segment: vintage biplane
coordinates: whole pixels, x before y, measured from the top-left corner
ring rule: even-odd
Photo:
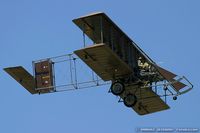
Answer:
[[[83,32],[84,48],[77,50],[70,54],[34,61],[33,62],[33,76],[21,66],[5,68],[4,70],[32,94],[40,94],[56,92],[70,90],[74,90],[108,84],[111,84],[109,92],[119,97],[119,102],[123,102],[126,106],[131,108],[136,111],[139,115],[143,115],[169,109],[167,102],[167,97],[171,96],[175,101],[178,96],[188,92],[194,87],[185,76],[180,77],[173,73],[159,66],[134,42],[104,13],[98,12],[72,20]],[[56,64],[67,62],[69,65],[69,79],[70,83],[66,84],[57,84]],[[81,82],[79,78],[80,74],[76,68],[81,65],[76,62],[81,61],[88,66],[92,71],[91,80]],[[85,43],[85,35],[92,40],[93,44],[88,46]],[[62,67],[62,69],[67,69],[66,67]],[[81,66],[80,69],[84,70]]]

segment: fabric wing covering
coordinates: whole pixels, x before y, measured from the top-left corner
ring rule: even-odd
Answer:
[[[161,67],[157,66],[156,67],[159,72],[167,81],[172,82],[172,84],[171,84],[173,88],[177,91],[178,91],[184,88],[185,87],[187,86],[185,84],[178,81],[174,79],[177,75],[169,71],[168,71]]]
[[[21,66],[16,66],[18,67],[14,67],[4,68],[5,71],[11,76],[20,84],[28,91],[32,94],[36,94],[38,92],[35,89],[35,82],[34,77]]]

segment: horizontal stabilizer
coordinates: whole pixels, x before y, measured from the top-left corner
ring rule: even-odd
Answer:
[[[4,68],[5,71],[12,77],[27,90],[32,94],[36,94],[38,92],[35,89],[35,82],[34,77],[21,66],[16,66],[18,67],[14,67]]]

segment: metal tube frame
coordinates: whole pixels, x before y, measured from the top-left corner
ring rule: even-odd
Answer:
[[[36,88],[35,86],[35,90],[37,90],[39,92],[44,89],[48,89],[53,87],[54,89],[55,90],[47,93],[51,93],[63,91],[67,91],[80,89],[91,88],[91,87],[107,85],[111,83],[110,81],[105,82],[101,79],[92,71],[92,75],[89,75],[93,78],[91,80],[85,81],[84,82],[78,81],[77,66],[77,60],[80,59],[73,54],[67,54],[65,55],[64,55],[53,57],[42,59],[35,61],[32,62],[33,68],[33,74],[35,78],[35,65],[33,65],[37,62],[48,60],[51,60],[53,65],[52,67],[53,71],[53,76],[54,86],[51,86],[43,88]],[[70,71],[70,84],[57,85],[55,79],[56,79],[54,67],[55,64],[61,63],[63,62],[67,62],[69,63]]]

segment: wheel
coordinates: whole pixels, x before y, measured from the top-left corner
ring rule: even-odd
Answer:
[[[173,100],[177,100],[177,96],[175,96],[174,95]]]
[[[134,106],[137,102],[137,97],[136,96],[132,94],[128,94],[124,99],[124,102],[125,106],[130,107]]]
[[[114,82],[111,86],[111,90],[112,94],[117,95],[117,96],[123,93],[125,89],[125,88],[124,84],[118,81]]]

